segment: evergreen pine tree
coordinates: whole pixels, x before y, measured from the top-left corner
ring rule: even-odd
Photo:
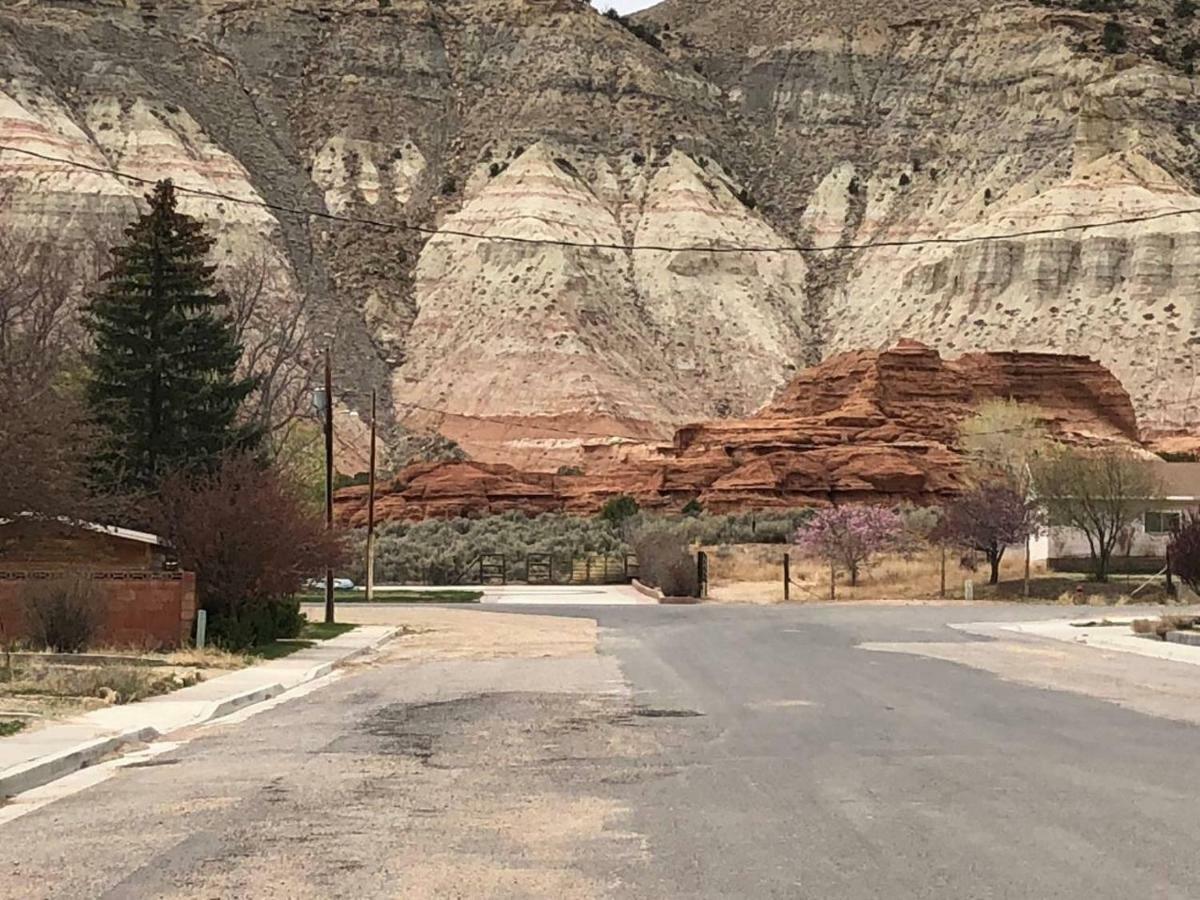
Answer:
[[[149,211],[125,229],[126,244],[113,250],[115,264],[85,309],[84,320],[93,339],[87,395],[98,438],[92,454],[94,482],[100,490],[128,493],[153,490],[170,471],[211,471],[224,451],[252,449],[259,439],[256,430],[238,422],[239,406],[256,385],[254,379],[238,377],[236,371],[242,352],[227,312],[229,298],[215,286],[214,267],[205,263],[213,242],[198,221],[177,211],[172,182],[159,182],[148,197]]]

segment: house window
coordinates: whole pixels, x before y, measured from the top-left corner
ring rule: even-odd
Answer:
[[[1177,530],[1182,524],[1182,513],[1178,511],[1146,511],[1144,517],[1144,526],[1147,534],[1170,534]]]

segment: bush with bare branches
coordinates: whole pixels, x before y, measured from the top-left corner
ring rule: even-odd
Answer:
[[[238,649],[296,634],[301,624],[296,603],[292,599],[309,576],[341,563],[344,550],[339,533],[328,531],[297,488],[274,469],[261,467],[253,458],[244,455],[226,458],[211,474],[169,476],[162,484],[158,498],[150,506],[149,520],[176,546],[182,568],[196,572],[199,605],[210,613],[213,639],[230,649]]]

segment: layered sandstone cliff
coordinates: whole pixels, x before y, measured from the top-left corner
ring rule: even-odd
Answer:
[[[964,464],[956,442],[960,423],[986,401],[1013,400],[1029,406],[1056,439],[1073,444],[1138,446],[1138,427],[1130,398],[1110,372],[1086,357],[1016,353],[978,353],[947,360],[920,343],[906,341],[887,351],[849,351],[801,373],[761,413],[747,419],[710,421],[680,428],[670,446],[600,443],[590,446],[584,474],[559,476],[473,462],[421,465],[405,470],[380,485],[377,513],[383,520],[488,514],[517,509],[530,513],[561,511],[592,514],[614,495],[629,494],[647,509],[679,509],[692,499],[713,512],[816,505],[847,501],[936,503],[963,488]],[[349,488],[336,496],[339,520],[354,526],[366,522],[366,488]]]

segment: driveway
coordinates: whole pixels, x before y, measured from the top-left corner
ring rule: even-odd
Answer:
[[[1184,703],[1193,666],[1127,654],[1109,671],[1101,651],[1055,642],[1056,665],[1039,665],[1035,684],[1021,682],[1031,637],[1008,644],[949,628],[948,623],[1063,615],[1027,607],[498,607],[412,610],[414,634],[313,692],[253,716],[182,737],[178,747],[0,826],[0,895],[12,897],[202,897],[907,898],[1192,898],[1200,896],[1200,821],[1192,786],[1200,781],[1200,728],[1125,702],[1168,685]]]

